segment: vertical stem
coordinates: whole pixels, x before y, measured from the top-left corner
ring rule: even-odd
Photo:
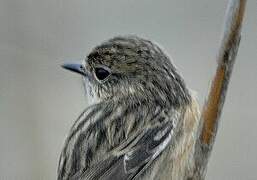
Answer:
[[[246,0],[230,0],[227,10],[226,17],[225,27],[221,43],[217,61],[218,65],[212,84],[208,98],[202,112],[203,128],[201,134],[201,139],[202,143],[207,144],[211,143],[216,134],[217,126],[219,119],[220,114],[222,109],[226,94],[228,85],[233,67],[236,57],[238,49],[240,39],[241,35],[241,29],[242,23],[246,2]]]
[[[245,8],[246,4],[246,0],[230,0],[227,9],[225,19],[225,23],[224,30],[217,59],[218,65],[216,71],[210,90],[208,97],[202,111],[201,118],[201,128],[199,128],[199,138],[196,144],[194,157],[196,165],[192,179],[197,180],[204,179],[206,171],[208,161],[215,139],[219,122],[220,116],[226,96],[227,90],[236,56],[237,54],[241,36],[241,29]]]

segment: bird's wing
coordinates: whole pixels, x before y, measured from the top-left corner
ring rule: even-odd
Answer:
[[[79,177],[74,177],[74,179],[89,180],[129,180],[134,179],[140,175],[151,163],[158,155],[160,155],[167,146],[171,140],[172,135],[173,131],[173,124],[171,121],[167,121],[167,122],[147,128],[140,133],[136,137],[129,141],[129,140],[118,147],[114,153],[104,160],[93,165],[89,168]]]

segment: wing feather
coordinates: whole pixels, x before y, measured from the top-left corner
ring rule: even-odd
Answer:
[[[149,166],[154,159],[160,155],[167,146],[171,140],[173,129],[173,123],[169,121],[157,126],[151,127],[144,131],[140,134],[140,138],[135,138],[134,146],[128,146],[128,149],[121,154],[117,153],[117,155],[112,155],[105,160],[101,161],[96,164],[92,166],[84,172],[80,179],[83,180],[121,180],[119,179],[128,180],[134,179],[143,172],[144,169]]]

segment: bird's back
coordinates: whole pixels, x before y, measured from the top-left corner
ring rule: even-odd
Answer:
[[[193,99],[190,105],[185,109],[176,110],[170,109],[169,111],[158,106],[153,107],[143,103],[137,107],[123,107],[122,104],[116,105],[109,103],[93,105],[86,110],[74,124],[66,141],[65,147],[60,158],[58,177],[59,180],[70,179],[82,179],[89,180],[98,179],[109,180],[121,179],[147,179],[162,180],[166,179],[179,180],[188,172],[187,170],[192,163],[190,157],[192,154],[195,141],[195,133],[198,126],[198,106]],[[164,131],[167,131],[166,135]]]

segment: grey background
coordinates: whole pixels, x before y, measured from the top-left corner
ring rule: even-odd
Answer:
[[[135,34],[155,41],[162,45],[173,58],[176,65],[182,73],[189,87],[197,91],[200,104],[202,104],[216,67],[215,57],[219,43],[225,9],[227,1],[212,1],[200,0],[196,1],[184,0],[101,0],[0,0],[0,144],[0,180],[35,180],[44,179],[49,180],[56,179],[56,172],[59,154],[61,150],[65,136],[73,122],[86,106],[87,102],[84,96],[80,77],[65,71],[60,68],[61,63],[68,60],[81,59],[89,52],[92,47],[111,37],[121,34]],[[257,73],[257,1],[249,0],[243,30],[243,36],[228,93],[217,138],[211,158],[207,175],[208,180],[220,179],[225,180],[252,180],[257,179],[257,157],[256,153],[257,141],[256,101]]]

